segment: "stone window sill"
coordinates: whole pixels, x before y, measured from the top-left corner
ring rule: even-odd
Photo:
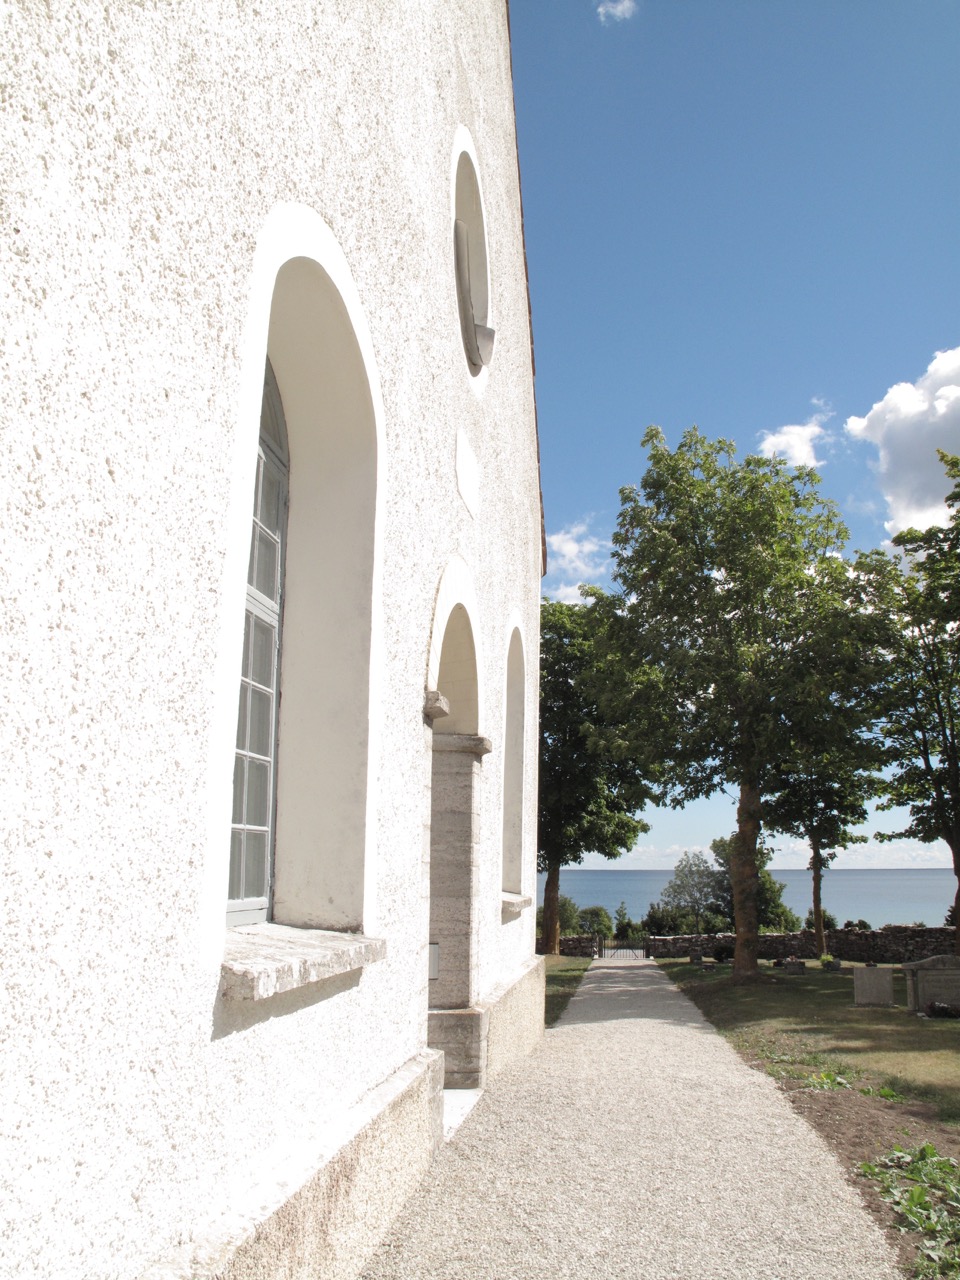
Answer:
[[[360,969],[383,958],[386,953],[386,941],[356,934],[301,928],[270,923],[260,923],[228,929],[221,973],[221,994],[228,1000],[259,1001]]]
[[[502,920],[518,916],[533,904],[533,899],[531,895],[527,895],[503,892],[501,896],[501,906]]]

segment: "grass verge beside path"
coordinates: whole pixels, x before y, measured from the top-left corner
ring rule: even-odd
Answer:
[[[894,995],[898,1008],[855,1007],[852,969],[832,974],[812,965],[802,975],[788,976],[770,966],[762,966],[760,981],[736,985],[724,968],[705,973],[684,961],[661,961],[661,967],[741,1053],[779,1078],[793,1078],[821,1088],[830,1081],[813,1081],[814,1076],[840,1075],[849,1086],[863,1089],[890,1090],[906,1098],[931,1102],[944,1122],[960,1123],[960,1020],[920,1018],[906,1011],[905,982],[902,973],[895,973]]]
[[[546,972],[545,1024],[549,1028],[557,1022],[570,999],[579,986],[585,972],[592,962],[591,959],[548,955],[544,957]]]

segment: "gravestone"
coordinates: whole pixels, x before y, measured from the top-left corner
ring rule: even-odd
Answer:
[[[907,981],[907,1006],[909,1010],[920,1013],[932,1000],[951,1005],[960,1005],[960,955],[937,955],[921,961],[909,962],[902,965]]]
[[[889,967],[855,967],[854,972],[854,985],[855,1005],[893,1005],[893,970]]]

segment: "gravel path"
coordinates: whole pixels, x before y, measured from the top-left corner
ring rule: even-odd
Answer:
[[[364,1272],[364,1280],[799,1280],[902,1280],[891,1252],[821,1138],[796,1115],[771,1079],[747,1067],[652,962],[596,961],[566,1011],[533,1055],[498,1076],[439,1156],[428,1177]]]

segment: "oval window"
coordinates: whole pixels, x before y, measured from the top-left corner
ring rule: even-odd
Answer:
[[[454,238],[454,253],[459,316],[464,349],[471,374],[475,377],[492,359],[495,335],[489,324],[489,291],[486,240],[481,198],[475,168],[469,155],[463,151],[459,158],[456,176]]]

